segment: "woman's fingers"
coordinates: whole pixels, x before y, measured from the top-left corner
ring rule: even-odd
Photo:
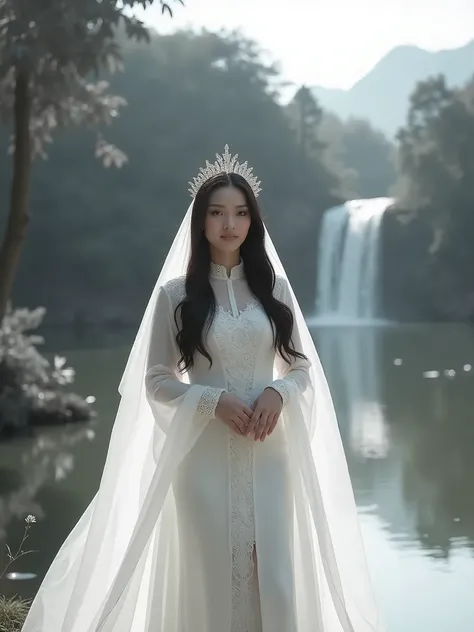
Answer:
[[[265,430],[269,415],[268,413],[262,413],[256,427],[255,434],[255,440],[258,441],[260,440]]]
[[[236,422],[242,429],[244,435],[250,422],[250,418],[245,414],[243,413],[239,413],[236,418]]]
[[[255,430],[259,421],[261,414],[262,414],[260,410],[256,409],[253,413],[249,422],[246,432],[247,436],[252,434]]]
[[[275,418],[277,417],[277,413],[276,413],[269,415],[263,434],[260,441],[264,441],[270,433],[270,431],[274,422]]]
[[[275,414],[275,415],[270,426],[270,428],[267,434],[270,435],[272,434],[275,429],[276,426],[279,419],[279,414]]]
[[[273,432],[279,417],[279,412],[274,413],[261,410],[257,404],[255,411],[245,406],[244,405],[235,422],[239,428],[242,434],[247,436],[254,435],[255,441],[262,441]]]
[[[246,406],[244,406],[242,410],[248,418],[250,420],[252,417],[254,413],[254,411],[250,408]]]
[[[245,435],[248,424],[248,419],[245,415],[241,414],[234,419],[234,421],[239,428],[243,435],[244,433]]]
[[[279,415],[276,413],[274,414],[269,416],[260,440],[263,441],[271,434],[276,426],[276,424],[278,420]]]
[[[237,434],[241,435],[245,435],[245,427],[243,423],[239,420],[235,422],[230,420],[229,424],[230,428]]]

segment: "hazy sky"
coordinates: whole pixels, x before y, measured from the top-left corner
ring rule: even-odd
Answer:
[[[292,82],[345,88],[349,87],[368,71],[390,49],[401,44],[414,44],[430,50],[436,50],[461,46],[474,38],[474,0],[185,0],[186,7],[176,5],[174,18],[161,17],[157,9],[148,9],[146,19],[155,25],[161,33],[185,26],[205,27],[211,30],[241,28],[245,34],[258,41],[262,48],[270,53],[272,59],[279,62],[284,77]],[[292,10],[285,9],[291,5]]]

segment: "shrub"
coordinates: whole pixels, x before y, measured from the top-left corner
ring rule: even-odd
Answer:
[[[8,310],[0,329],[0,435],[37,425],[90,420],[94,415],[91,405],[95,398],[84,399],[77,395],[66,391],[64,387],[72,383],[75,377],[74,369],[65,366],[65,357],[55,356],[52,364],[38,351],[37,346],[44,343],[43,337],[28,332],[36,330],[42,322],[45,314],[45,308],[38,308],[31,310],[25,309]]]
[[[0,632],[20,632],[27,615],[32,601],[23,599],[17,596],[11,597],[0,595]],[[6,545],[7,550],[8,562],[6,566],[0,574],[0,580],[4,576],[9,567],[18,559],[35,551],[28,550],[24,551],[23,546],[29,536],[30,526],[36,522],[36,518],[32,515],[28,515],[25,519],[25,527],[23,537],[16,553],[12,553],[10,547]]]
[[[0,595],[0,632],[20,632],[29,610],[30,605],[30,601],[25,600],[18,597],[7,598],[7,597]]]

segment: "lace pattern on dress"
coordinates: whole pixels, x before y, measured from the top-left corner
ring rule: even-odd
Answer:
[[[202,394],[197,407],[197,412],[207,417],[211,418],[215,418],[215,411],[219,400],[222,393],[225,389],[218,388],[208,387]]]
[[[231,433],[229,437],[230,476],[232,570],[232,615],[231,632],[251,632],[255,629],[256,621],[254,576],[255,572],[253,557],[255,536],[253,485],[253,443],[251,439]],[[219,324],[216,328],[216,337],[226,375],[228,391],[236,394],[248,404],[252,404],[252,392],[256,357],[258,329],[252,319],[255,302],[253,301],[236,317],[230,312],[220,308],[217,313]]]
[[[185,283],[185,276],[181,276],[170,280],[164,286],[170,297],[172,301],[174,309],[186,296]]]
[[[274,295],[277,300],[282,301],[284,288],[285,288],[286,279],[284,278],[285,277],[277,276],[275,282],[275,284],[273,292]]]
[[[288,403],[289,397],[289,390],[287,385],[284,379],[277,379],[272,382],[271,387],[277,391],[281,395],[284,407]]]
[[[258,305],[259,303],[258,299],[255,298],[247,304],[247,306],[240,312],[238,318],[233,315],[231,310],[227,309],[220,305],[217,307],[217,311],[222,315],[233,320],[237,320],[241,318],[245,314],[246,314]]]

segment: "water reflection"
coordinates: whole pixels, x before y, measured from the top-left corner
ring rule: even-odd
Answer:
[[[73,470],[75,462],[75,454],[79,443],[93,440],[95,436],[94,423],[90,424],[43,430],[33,439],[0,444],[0,543],[9,543],[14,551],[23,534],[23,521],[26,515],[32,514],[42,523],[46,517],[45,506],[41,498],[41,491],[48,486],[65,480]],[[36,567],[35,561],[29,556],[15,563],[11,569]],[[8,585],[8,579],[4,578],[0,591],[10,594],[14,587]],[[0,568],[4,568],[7,561],[4,545],[0,557]],[[37,549],[38,541],[32,548]],[[61,544],[54,542],[55,547]],[[30,535],[30,541],[35,539]],[[34,533],[36,525],[32,528]]]
[[[474,335],[466,327],[447,327],[323,329],[315,332],[315,338],[334,398],[358,503],[362,513],[375,513],[396,542],[401,546],[421,548],[428,556],[448,558],[453,548],[468,548],[474,551],[474,504],[469,501],[474,474],[473,373],[465,368],[472,363],[474,355]],[[426,379],[425,372],[437,372],[437,379]]]
[[[94,495],[99,483],[118,399],[117,386],[129,347],[128,339],[126,344],[112,348],[66,350],[68,360],[78,373],[74,388],[80,393],[93,394],[97,397],[96,408],[98,416],[94,422],[41,430],[34,438],[27,438],[0,444],[0,568],[4,568],[7,561],[4,543],[8,542],[14,547],[21,539],[23,531],[23,520],[27,514],[33,514],[39,519],[30,532],[29,547],[38,551],[21,559],[12,566],[12,570],[23,572],[33,571],[39,577],[25,582],[8,581],[4,578],[0,584],[0,592],[9,595],[16,593],[29,597],[34,595],[46,571],[61,545]]]
[[[371,571],[388,632],[472,632],[474,605],[471,594],[474,583],[474,504],[471,499],[474,476],[474,332],[463,326],[319,328],[313,332],[334,398],[361,520]],[[0,591],[32,596],[58,549],[90,501],[99,483],[118,400],[117,387],[132,337],[127,342],[96,348],[82,348],[64,352],[77,371],[77,391],[97,396],[98,419],[93,426],[79,426],[42,432],[36,439],[0,444],[0,527],[13,545],[21,538],[24,516],[30,513],[39,516],[28,545],[40,552],[24,559],[12,570],[38,573],[35,581],[1,583]]]
[[[382,330],[378,328],[325,328],[315,332],[318,349],[336,404],[342,434],[352,454],[366,458],[383,458],[387,456],[389,444],[388,429],[381,400],[382,384],[383,377],[380,372],[381,357],[380,359]]]

